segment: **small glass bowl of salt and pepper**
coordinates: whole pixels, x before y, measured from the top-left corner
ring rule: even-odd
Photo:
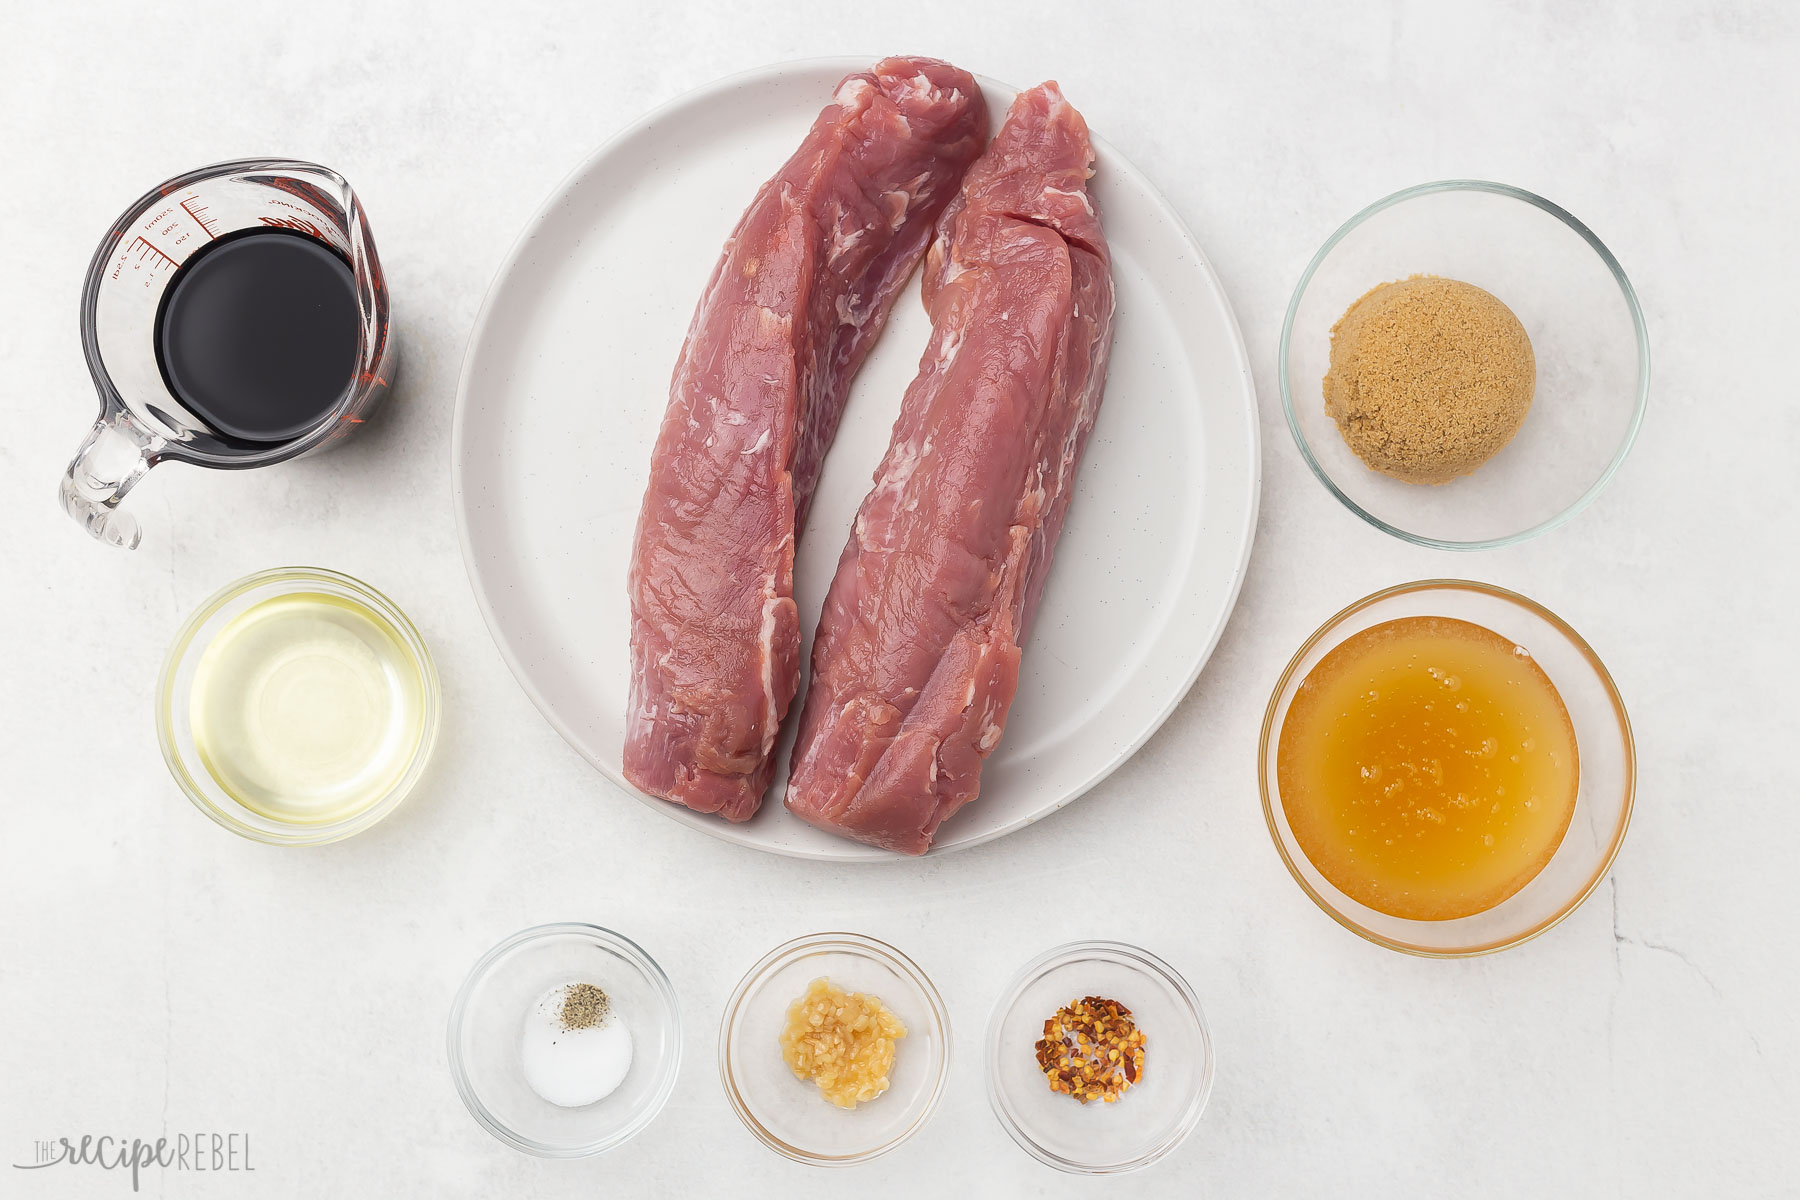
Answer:
[[[620,1145],[650,1125],[672,1094],[682,1055],[680,1008],[671,982],[655,961],[633,941],[608,929],[581,923],[560,923],[525,929],[493,947],[475,964],[453,1002],[448,1029],[448,1057],[454,1085],[472,1117],[499,1140],[523,1152],[547,1158],[574,1158],[599,1154]]]

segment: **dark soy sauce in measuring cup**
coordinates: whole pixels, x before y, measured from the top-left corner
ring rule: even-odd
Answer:
[[[181,266],[161,303],[155,334],[157,360],[170,391],[220,435],[241,442],[278,443],[297,437],[314,427],[343,397],[357,368],[359,313],[352,269],[345,257],[323,242],[295,231],[254,229],[228,236],[206,247]]]

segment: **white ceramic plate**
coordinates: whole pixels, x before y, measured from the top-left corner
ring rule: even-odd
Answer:
[[[712,835],[778,853],[836,860],[887,856],[804,825],[782,807],[783,770],[758,817],[738,826],[636,793],[620,772],[628,673],[627,571],[631,540],[670,378],[693,308],[725,239],[757,188],[791,153],[842,77],[873,60],[831,60],[783,64],[721,81],[681,98],[629,127],[568,176],[530,223],[498,272],[473,330],[458,390],[453,447],[456,503],[465,562],[490,631],[519,681],[553,726],[619,788]],[[1237,596],[1253,536],[1261,467],[1252,376],[1233,312],[1199,246],[1148,180],[1100,139],[1093,191],[1113,249],[1119,310],[1106,394],[1025,659],[1005,738],[984,769],[982,796],[941,828],[936,851],[972,845],[1015,830],[1081,796],[1136,750],[1173,710],[1209,656]],[[915,279],[858,378],[797,550],[796,598],[809,640],[821,600],[929,334]],[[1014,89],[982,81],[997,124]]]

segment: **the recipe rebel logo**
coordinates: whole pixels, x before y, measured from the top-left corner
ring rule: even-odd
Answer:
[[[252,1160],[250,1134],[210,1132],[159,1137],[152,1141],[134,1137],[86,1134],[77,1140],[67,1137],[33,1141],[29,1161],[12,1163],[15,1170],[35,1170],[54,1167],[86,1167],[109,1171],[128,1172],[133,1192],[139,1191],[144,1173],[149,1170],[192,1172],[251,1172],[257,1169]]]

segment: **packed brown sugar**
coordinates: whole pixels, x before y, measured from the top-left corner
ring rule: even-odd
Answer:
[[[1372,469],[1410,483],[1441,484],[1474,471],[1507,445],[1525,421],[1535,394],[1536,364],[1529,336],[1510,308],[1479,286],[1439,276],[1415,276],[1379,285],[1353,303],[1332,330],[1330,368],[1323,381],[1325,407],[1351,449]]]

